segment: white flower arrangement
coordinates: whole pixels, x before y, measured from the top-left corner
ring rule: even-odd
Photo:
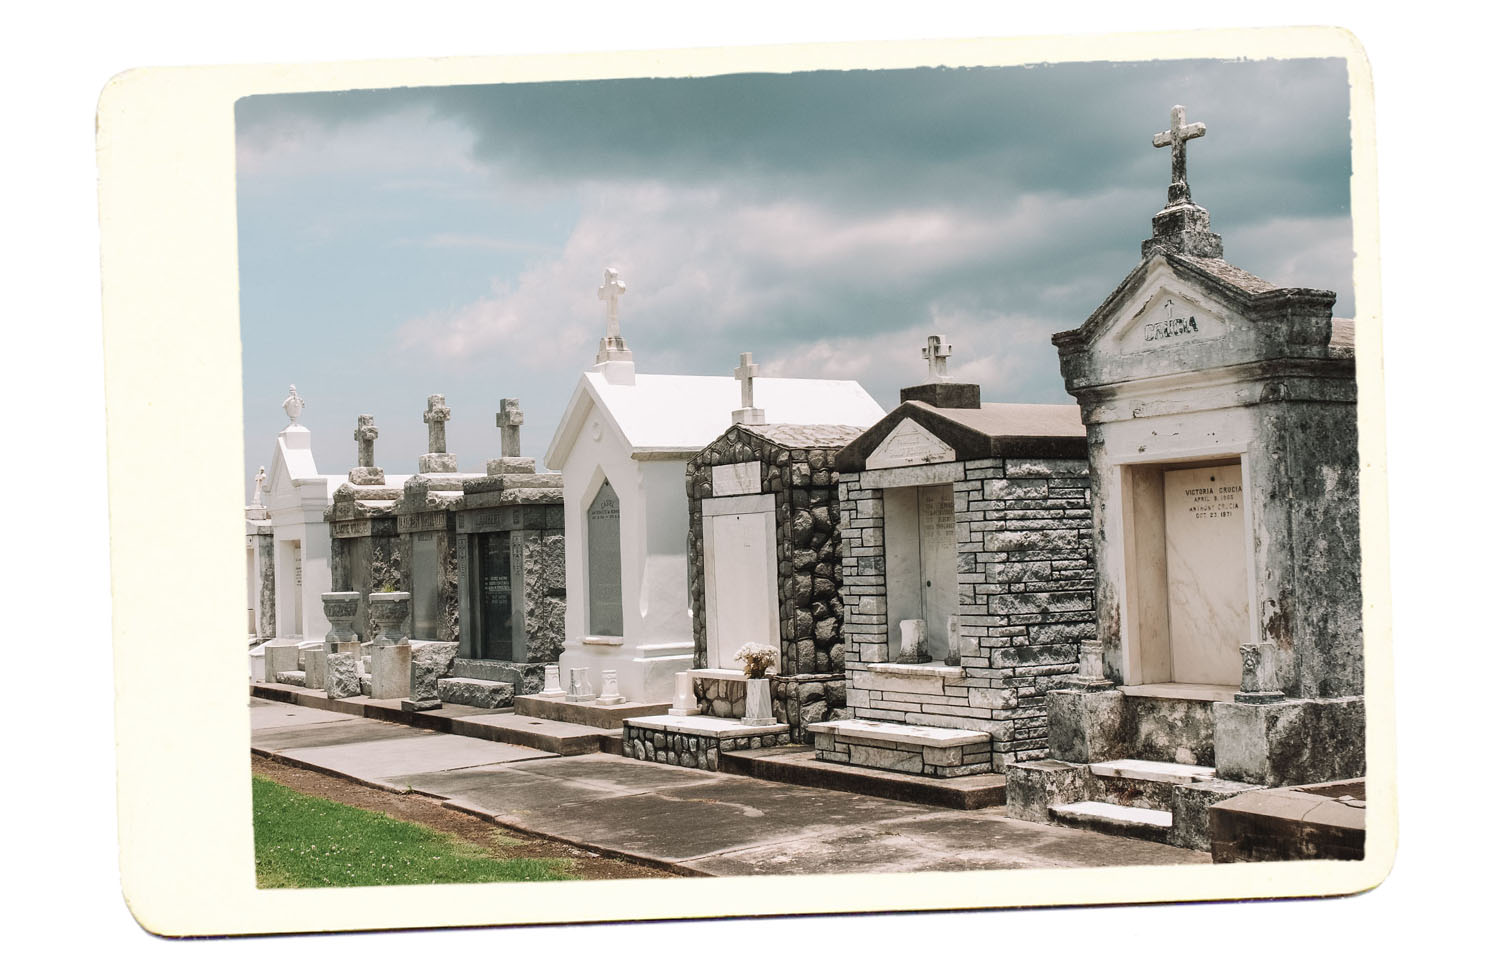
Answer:
[[[753,642],[747,642],[734,654],[733,660],[743,663],[746,677],[754,679],[761,678],[779,660],[779,649],[774,646]]]

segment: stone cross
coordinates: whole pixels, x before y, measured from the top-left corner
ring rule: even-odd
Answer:
[[[754,408],[753,381],[759,372],[759,365],[751,362],[752,354],[748,352],[741,352],[739,366],[734,369],[733,376],[740,382],[741,398],[741,408],[746,409]]]
[[[446,452],[445,424],[452,413],[445,403],[445,396],[441,394],[428,395],[427,408],[423,415],[423,421],[428,424],[429,448],[430,453],[438,454]]]
[[[304,408],[305,402],[297,393],[295,385],[290,385],[288,397],[283,401],[282,406],[290,420],[289,425],[296,425],[298,419]]]
[[[937,383],[948,381],[947,366],[947,360],[952,352],[952,346],[947,341],[945,335],[930,335],[922,352],[922,356],[928,363],[928,376],[930,380]]]
[[[499,405],[500,409],[496,416],[496,424],[501,430],[501,457],[520,457],[520,427],[524,422],[524,414],[520,407],[518,398],[501,398]]]
[[[267,478],[264,466],[260,466],[257,474],[254,478],[255,484],[255,489],[252,501],[252,506],[259,506],[263,505],[263,494],[265,483]]]
[[[614,268],[605,268],[604,273],[604,281],[597,291],[598,298],[606,302],[606,320],[607,324],[606,337],[611,338],[620,338],[620,332],[618,310],[619,299],[626,291],[626,285],[619,280],[618,271]]]
[[[1155,148],[1171,146],[1172,168],[1172,181],[1174,185],[1180,184],[1184,186],[1184,195],[1187,181],[1186,174],[1186,142],[1191,139],[1201,137],[1206,134],[1206,126],[1202,123],[1185,123],[1185,106],[1177,105],[1172,108],[1170,114],[1170,125],[1169,130],[1154,134],[1152,143]]]
[[[378,429],[375,425],[373,415],[363,414],[358,416],[354,439],[358,445],[358,466],[367,468],[374,467],[374,441],[378,436]]]

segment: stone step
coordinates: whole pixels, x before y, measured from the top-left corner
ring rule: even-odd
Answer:
[[[1173,791],[1175,786],[1213,781],[1217,777],[1213,767],[1135,759],[1121,759],[1093,764],[1088,767],[1095,779],[1095,793],[1109,802],[1121,805],[1165,811],[1173,809]]]
[[[1173,827],[1173,815],[1169,812],[1155,809],[1118,805],[1111,803],[1092,801],[1083,801],[1050,807],[1049,813],[1054,820],[1063,825],[1111,835],[1142,839],[1162,843],[1170,843]]]
[[[787,746],[775,748],[721,753],[719,771],[766,780],[873,796],[900,801],[963,810],[974,810],[1003,805],[1006,799],[1006,777],[995,772],[950,778],[935,778],[818,760],[810,746]]]
[[[807,730],[813,739],[818,758],[824,761],[919,775],[944,778],[992,772],[991,736],[983,732],[857,719],[842,719],[808,725]]]
[[[514,697],[514,687],[506,682],[484,680],[460,677],[440,678],[437,683],[438,696],[445,704],[457,704],[480,708],[493,709],[510,707]]]

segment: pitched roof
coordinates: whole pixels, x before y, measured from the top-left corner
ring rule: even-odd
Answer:
[[[543,459],[548,468],[559,468],[570,452],[590,409],[595,407],[629,445],[633,453],[657,453],[687,457],[724,433],[741,402],[739,382],[730,376],[635,375],[635,384],[611,384],[598,372],[585,371]],[[757,378],[754,384],[755,403],[770,424],[821,424],[866,427],[882,418],[884,410],[856,381],[788,378]]]
[[[839,452],[835,464],[839,471],[862,471],[867,458],[901,422],[911,419],[954,449],[956,461],[994,457],[1033,458],[1086,458],[1085,431],[1077,404],[983,403],[976,409],[937,408],[920,401],[906,401]]]

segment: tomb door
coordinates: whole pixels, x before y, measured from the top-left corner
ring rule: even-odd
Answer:
[[[926,627],[926,650],[934,660],[943,660],[956,645],[949,645],[947,627],[949,618],[959,613],[954,498],[951,484],[886,489],[884,493],[885,528],[889,633],[889,660],[895,660],[900,644],[899,624],[903,620],[922,619]]]
[[[606,479],[585,512],[588,591],[587,629],[592,636],[623,636],[622,577],[620,530],[620,505],[616,492]]]
[[[479,566],[481,657],[505,660],[512,660],[512,584],[510,538],[510,532],[483,533],[479,538],[480,547]]]
[[[1240,680],[1239,645],[1250,639],[1248,592],[1241,467],[1238,463],[1205,468],[1170,470],[1162,473],[1167,611],[1171,680],[1180,683],[1213,684],[1238,684]]]
[[[733,659],[735,654],[747,641],[780,647],[779,610],[776,581],[774,513],[770,507],[763,510],[730,512],[712,515],[704,508],[705,551],[707,666],[711,668],[738,668],[743,665]],[[752,498],[753,504],[771,506],[772,496]]]

